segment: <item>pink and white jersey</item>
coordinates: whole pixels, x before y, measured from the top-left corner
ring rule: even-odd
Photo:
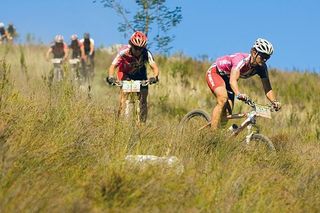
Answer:
[[[225,75],[230,76],[231,70],[234,69],[239,69],[240,71],[240,78],[248,78],[256,74],[257,74],[262,78],[268,78],[267,70],[267,66],[266,65],[262,66],[256,66],[254,67],[250,66],[250,59],[251,55],[246,53],[234,53],[236,54],[228,55],[224,56],[217,59],[215,63],[211,66],[216,66],[218,71],[220,75]]]

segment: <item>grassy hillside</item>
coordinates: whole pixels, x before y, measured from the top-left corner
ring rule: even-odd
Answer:
[[[118,106],[118,88],[112,88],[104,84],[104,78],[113,56],[98,50],[96,56],[96,72],[91,98],[68,81],[53,86],[48,79],[51,66],[44,58],[47,47],[43,46],[1,46],[0,51],[0,212],[128,212],[311,212],[320,212],[320,95],[320,75],[313,73],[283,72],[271,68],[270,75],[274,90],[283,104],[282,110],[273,115],[273,120],[261,121],[262,132],[273,140],[278,151],[275,156],[268,153],[239,151],[239,140],[225,140],[223,132],[214,134],[210,133],[201,136],[191,133],[185,137],[179,137],[174,129],[184,114],[194,108],[200,108],[211,111],[215,101],[205,83],[205,72],[211,63],[196,61],[182,55],[176,55],[169,58],[162,56],[156,57],[161,72],[159,85],[150,86],[149,94],[149,123],[135,133],[132,128],[118,121],[115,113]],[[177,156],[184,167],[184,172],[177,173],[174,168],[163,166],[138,167],[125,163],[124,157],[129,154],[147,154],[161,156]],[[240,88],[260,103],[267,103],[258,78],[254,77],[249,80],[239,80]],[[249,109],[237,101],[235,111]]]

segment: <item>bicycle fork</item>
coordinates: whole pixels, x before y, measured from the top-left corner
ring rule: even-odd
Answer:
[[[60,68],[54,68],[54,79],[58,82],[62,80],[64,76],[63,77],[63,72],[62,68],[58,67]]]
[[[247,134],[245,138],[245,142],[248,146],[251,140],[252,136],[254,133],[251,129],[252,129],[252,124],[250,124],[247,126],[248,132],[248,136]]]
[[[141,123],[140,122],[140,101],[138,100],[134,100],[134,96],[133,98],[131,94],[130,94],[128,98],[128,99],[125,100],[125,104],[124,113],[125,118],[129,119],[130,117],[131,115],[132,117],[132,119],[137,121],[137,124]]]

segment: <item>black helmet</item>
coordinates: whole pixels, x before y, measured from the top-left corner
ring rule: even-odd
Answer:
[[[88,33],[84,33],[84,37],[85,39],[89,39],[90,38],[90,34]]]

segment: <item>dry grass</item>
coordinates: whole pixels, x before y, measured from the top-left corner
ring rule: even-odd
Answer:
[[[273,69],[270,74],[273,85],[284,105],[282,111],[276,114],[274,120],[263,122],[262,131],[274,141],[278,150],[276,156],[267,153],[239,151],[239,141],[225,140],[223,133],[199,135],[192,133],[180,138],[175,128],[183,115],[188,111],[195,108],[211,109],[214,102],[204,80],[208,62],[198,62],[183,56],[176,56],[171,58],[157,57],[161,69],[160,84],[150,87],[149,105],[150,107],[149,124],[137,130],[117,121],[115,114],[118,98],[118,90],[104,85],[103,78],[112,59],[111,55],[98,51],[96,75],[91,99],[68,81],[50,87],[47,78],[51,65],[43,59],[46,47],[33,46],[11,47],[0,46],[0,158],[0,212],[107,212],[238,212],[320,212],[319,119],[319,75],[312,73],[286,73]],[[128,154],[148,154],[160,156],[171,155],[177,156],[184,164],[184,172],[177,174],[174,169],[163,166],[136,167],[125,163],[124,158]],[[259,80],[254,78],[240,84],[248,94],[261,103],[265,102]],[[238,102],[235,110],[240,110],[241,106]]]

